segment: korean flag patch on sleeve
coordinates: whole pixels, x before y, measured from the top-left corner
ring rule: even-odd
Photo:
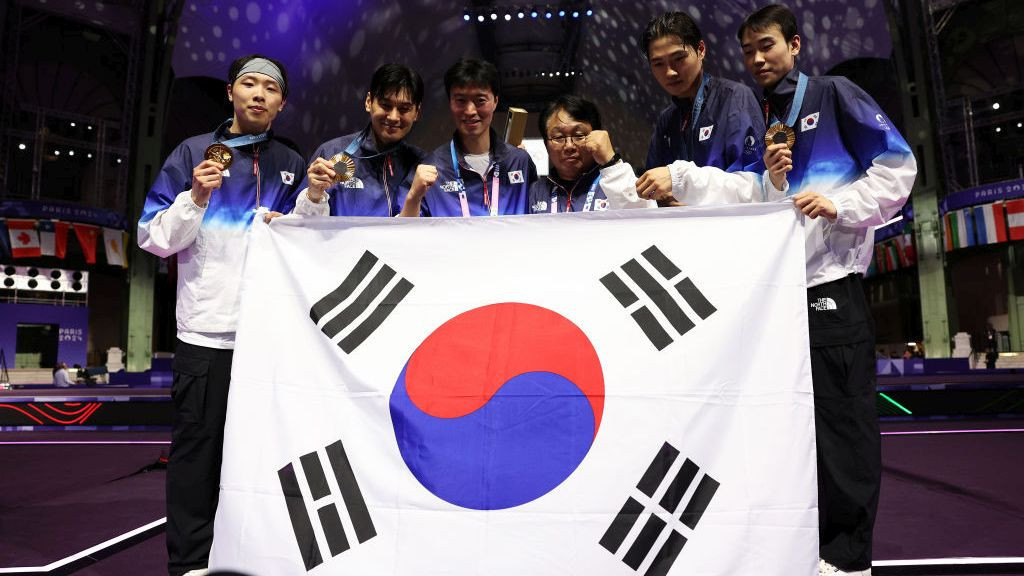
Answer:
[[[293,184],[294,180],[294,174],[290,172],[285,171],[281,171],[281,178],[283,183],[287,185]]]
[[[513,184],[524,183],[524,179],[523,175],[522,170],[518,170],[514,171],[509,171],[509,182]]]

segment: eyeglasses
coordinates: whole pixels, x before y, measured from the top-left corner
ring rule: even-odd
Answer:
[[[565,146],[570,140],[575,145],[580,146],[585,142],[590,134],[576,134],[569,136],[551,136],[547,137],[547,140],[560,147]]]

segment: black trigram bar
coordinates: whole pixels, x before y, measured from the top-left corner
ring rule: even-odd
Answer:
[[[669,469],[679,454],[678,450],[666,442],[661,448],[654,458],[637,485],[639,491],[650,498],[653,498],[654,493],[663,481]]]
[[[685,494],[701,470],[691,459],[685,459],[679,470],[667,485],[665,493],[657,503],[653,502],[654,495],[665,482],[670,469],[679,456],[679,451],[667,442],[662,446],[645,471],[635,488],[650,501],[651,512],[636,498],[630,496],[599,541],[599,545],[616,555],[628,536],[646,515],[646,520],[621,560],[636,572],[649,556],[652,560],[644,576],[666,576],[688,540],[680,531],[681,527],[674,519]],[[705,474],[701,479],[684,509],[680,522],[691,530],[695,529],[701,517],[707,509],[719,485],[717,481]],[[661,547],[655,551],[655,544],[665,531],[668,535]],[[672,518],[672,525],[657,514]]]
[[[689,528],[694,529],[708,507],[720,484],[716,480],[705,474],[699,483],[694,494],[686,506],[682,515],[681,520]]]
[[[349,544],[337,509],[334,503],[330,503],[317,510],[332,557],[337,555],[349,549]]]
[[[307,513],[293,466],[290,462],[278,472],[289,516],[304,565],[307,571],[319,565],[323,562],[310,519]]]
[[[341,441],[340,440],[326,447],[327,455],[335,474],[336,479],[341,490],[341,494],[349,514],[359,542],[363,543],[376,535],[376,531],[349,461]]]
[[[397,274],[390,266],[383,265],[351,303],[322,326],[321,330],[327,337],[332,339],[351,326],[356,319],[370,308],[373,302]],[[370,314],[337,344],[347,353],[351,353],[379,327],[413,288],[413,284],[404,278],[400,278],[396,284],[372,310]],[[378,260],[376,256],[366,250],[340,285],[334,290],[314,304],[310,311],[310,319],[317,324],[328,314],[352,295],[360,284],[370,273]]]
[[[621,269],[640,289],[648,302],[659,309],[673,330],[681,336],[694,328],[695,323],[682,308],[670,290],[674,289],[702,320],[715,313],[715,308],[687,277],[674,283],[664,284],[652,275],[635,258],[622,265]],[[673,342],[673,338],[647,305],[642,304],[630,315],[659,352]],[[640,297],[613,270],[599,279],[601,283],[626,310],[640,301]],[[682,274],[679,268],[654,245],[642,252],[642,257],[669,283]]]
[[[351,521],[358,542],[363,543],[377,534],[341,441],[339,440],[326,448],[329,463],[337,481],[344,507]],[[323,557],[316,540],[314,523],[308,512],[300,490],[293,464],[289,463],[278,472],[289,515],[303,561],[307,571],[323,562]],[[336,496],[317,508],[318,527],[322,531],[332,558],[351,548],[339,511]],[[316,451],[302,455],[299,459],[304,476],[314,503],[331,496],[332,491],[319,455]]]
[[[310,316],[314,323],[317,323],[328,313],[349,297],[370,271],[378,260],[376,256],[366,250],[353,269],[336,289],[316,303],[310,310]]]
[[[618,550],[630,530],[640,517],[644,510],[644,506],[630,496],[599,542],[599,544],[613,554],[617,553]]]

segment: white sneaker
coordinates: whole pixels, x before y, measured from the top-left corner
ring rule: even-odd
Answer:
[[[870,568],[862,571],[842,571],[835,566],[821,559],[819,559],[818,572],[819,576],[871,576],[871,572]]]
[[[201,569],[195,569],[188,572],[182,576],[208,576],[209,572],[209,568],[205,568]]]

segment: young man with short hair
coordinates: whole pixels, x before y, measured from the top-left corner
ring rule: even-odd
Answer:
[[[769,5],[748,15],[738,32],[747,69],[765,92],[763,115],[770,126],[764,137],[771,142],[764,155],[765,176],[749,172],[731,174],[682,162],[673,195],[686,203],[703,204],[773,200],[792,196],[795,208],[806,216],[805,233],[809,339],[814,398],[818,475],[820,574],[870,574],[873,532],[881,480],[880,438],[876,405],[874,326],[861,281],[873,253],[873,230],[895,216],[908,198],[916,176],[916,163],[909,146],[871,97],[844,77],[807,77],[796,68],[801,45],[795,14],[782,5]]]
[[[418,119],[424,90],[422,78],[414,70],[401,64],[389,63],[381,66],[374,72],[365,100],[365,108],[371,118],[364,130],[324,142],[313,154],[296,208],[296,213],[344,216],[393,216],[400,213],[417,167],[425,155],[422,150],[407,143],[405,139]]]
[[[501,140],[491,126],[500,95],[498,68],[489,62],[476,59],[462,59],[445,73],[445,86],[456,129],[451,141],[437,148],[418,168],[403,210],[402,216],[491,216],[528,213],[528,188],[536,178],[536,169],[528,153]]]
[[[667,12],[650,20],[640,38],[641,48],[653,75],[673,102],[659,114],[649,146],[645,172],[637,183],[637,191],[651,198],[658,189],[665,195],[670,191],[674,176],[672,165],[679,160],[691,161],[700,166],[713,166],[729,172],[740,171],[759,162],[764,147],[761,139],[765,127],[756,98],[748,86],[706,73],[704,66],[706,48],[700,29],[690,16],[683,12]],[[667,200],[661,204],[673,205],[678,203]]]
[[[239,303],[239,289],[249,227],[254,218],[269,212],[288,212],[295,201],[296,176],[304,167],[301,156],[274,138],[270,123],[284,107],[288,91],[286,71],[279,61],[253,54],[234,61],[228,72],[227,96],[234,108],[233,116],[212,132],[186,139],[170,154],[147,196],[138,227],[138,246],[162,258],[178,254],[177,319],[177,342],[173,364],[172,398],[175,408],[167,473],[167,526],[168,569],[171,576],[205,574],[212,540],[214,517],[218,502],[225,417]]]

